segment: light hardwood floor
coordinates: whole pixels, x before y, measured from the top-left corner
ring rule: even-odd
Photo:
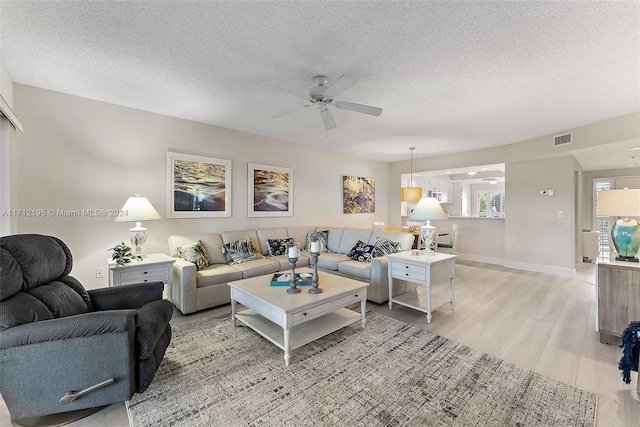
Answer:
[[[616,346],[601,344],[595,328],[595,264],[580,264],[575,279],[509,269],[492,265],[459,261],[456,267],[456,303],[454,312],[446,304],[434,310],[432,323],[427,326],[424,314],[395,304],[391,312],[386,304],[367,303],[369,310],[396,318],[547,376],[595,393],[598,397],[597,427],[640,426],[640,398],[636,390],[636,372],[632,373],[632,384],[624,384],[616,366],[621,356],[621,349]],[[74,426],[124,427],[129,424],[124,404],[117,404]],[[179,322],[194,316],[202,316],[212,311],[229,310],[228,305],[188,316],[175,312],[173,322]],[[9,425],[9,417],[5,406],[0,401],[0,426]],[[447,295],[448,282],[434,287],[434,294]]]

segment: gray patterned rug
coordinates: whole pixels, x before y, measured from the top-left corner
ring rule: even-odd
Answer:
[[[293,351],[291,365],[285,368],[282,351],[246,327],[232,327],[229,314],[224,313],[174,325],[174,338],[152,384],[145,393],[135,395],[128,406],[131,426],[493,426],[594,426],[597,400],[595,395],[535,373],[394,319],[379,315],[368,315],[366,329],[361,329],[359,322]]]

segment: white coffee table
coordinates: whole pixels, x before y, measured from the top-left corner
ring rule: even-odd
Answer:
[[[342,328],[360,319],[363,329],[365,325],[365,309],[368,283],[358,281],[324,272],[319,272],[319,287],[324,291],[319,294],[308,294],[308,286],[301,286],[302,293],[288,295],[286,286],[270,286],[272,275],[261,276],[253,278],[230,282],[231,294],[232,319],[234,327],[237,319],[283,350],[285,363],[288,367],[291,357],[289,353],[293,350]],[[360,313],[344,308],[360,301]],[[240,312],[236,312],[237,302],[249,308]],[[297,269],[297,272],[309,272],[311,269]]]

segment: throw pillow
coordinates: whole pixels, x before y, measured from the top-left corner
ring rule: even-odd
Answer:
[[[267,239],[267,252],[269,256],[287,255],[287,244],[293,244],[293,238],[289,238],[285,239]]]
[[[320,252],[332,252],[327,248],[328,236],[328,230],[323,231],[318,231],[314,233],[307,233],[307,239],[306,246],[307,250],[310,250],[310,246],[311,242],[310,237],[315,235],[315,236],[320,244]]]
[[[378,257],[386,255],[393,253],[400,252],[402,248],[399,242],[392,241],[385,238],[379,237],[373,246],[374,246],[373,257]]]
[[[239,264],[248,261],[263,258],[253,244],[250,238],[245,238],[233,242],[227,243],[223,245],[223,252],[227,257],[229,264]]]
[[[206,249],[202,241],[198,240],[199,241],[193,243],[181,246],[177,248],[177,251],[181,256],[184,259],[195,264],[197,270],[201,270],[209,265],[208,256]]]
[[[361,262],[371,262],[374,249],[374,245],[369,245],[364,242],[359,240],[353,247],[350,251],[347,256],[354,260]]]

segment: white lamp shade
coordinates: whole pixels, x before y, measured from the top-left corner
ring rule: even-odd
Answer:
[[[161,217],[146,197],[134,196],[136,197],[129,197],[124,206],[122,207],[120,215],[116,217],[115,222],[131,222],[153,220],[161,219]]]
[[[602,191],[598,193],[598,215],[605,216],[636,217],[640,217],[640,189],[620,189],[618,190],[614,190]]]
[[[409,221],[416,221],[443,220],[448,220],[448,218],[437,199],[433,197],[422,197],[408,218]]]

